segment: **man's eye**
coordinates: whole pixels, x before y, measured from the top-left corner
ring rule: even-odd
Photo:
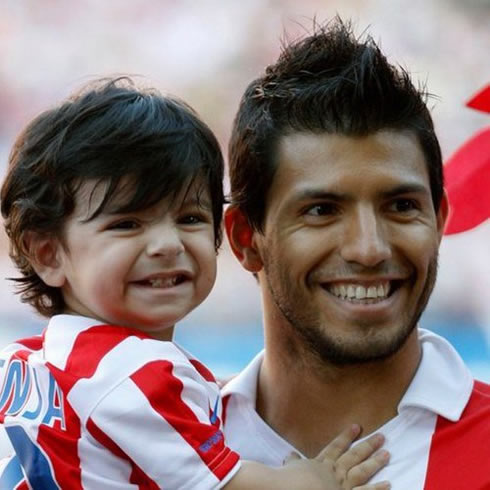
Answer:
[[[406,198],[404,199],[399,199],[395,200],[391,206],[392,210],[399,213],[407,213],[411,211],[416,210],[419,208],[418,204],[415,200]]]
[[[316,204],[306,209],[305,214],[311,216],[323,216],[332,215],[337,212],[337,208],[334,204],[328,203],[324,203],[320,204]]]

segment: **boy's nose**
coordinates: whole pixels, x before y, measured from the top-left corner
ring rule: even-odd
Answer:
[[[184,252],[185,248],[178,231],[175,227],[167,226],[155,228],[150,234],[150,235],[146,249],[148,256],[157,256],[174,257],[179,255]]]

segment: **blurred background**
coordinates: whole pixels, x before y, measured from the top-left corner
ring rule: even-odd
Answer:
[[[126,73],[138,76],[146,84],[184,99],[194,107],[215,132],[225,152],[233,118],[242,93],[250,81],[279,55],[281,39],[300,37],[315,19],[320,23],[336,15],[353,20],[359,34],[367,29],[392,61],[408,68],[415,80],[426,82],[430,92],[439,97],[432,101],[434,118],[445,159],[477,131],[490,124],[490,115],[466,108],[464,103],[490,80],[490,0],[199,0],[105,0],[78,0],[71,2],[59,0],[0,0],[0,173],[3,178],[10,148],[16,135],[30,119],[94,77]],[[490,382],[490,224],[488,220],[471,231],[445,237],[441,246],[438,284],[420,324],[447,337],[459,351],[477,377]],[[255,280],[240,267],[225,244],[220,252],[218,281],[209,299],[177,327],[177,340],[220,376],[226,376],[240,370],[262,347],[260,300]],[[45,321],[20,302],[7,278],[16,274],[10,263],[7,243],[2,228],[0,238],[0,347],[14,339],[40,332]],[[0,456],[7,450],[0,436]]]

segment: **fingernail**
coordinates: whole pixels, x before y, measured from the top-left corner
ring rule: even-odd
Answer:
[[[388,451],[384,450],[381,450],[376,453],[375,457],[379,462],[384,463],[388,462],[390,457],[390,453]]]

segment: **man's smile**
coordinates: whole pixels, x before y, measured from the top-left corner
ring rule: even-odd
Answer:
[[[342,300],[354,303],[369,304],[373,304],[384,300],[391,296],[400,286],[401,280],[389,280],[365,281],[359,282],[352,280],[347,281],[339,281],[328,283],[323,283],[322,288],[335,297]]]

